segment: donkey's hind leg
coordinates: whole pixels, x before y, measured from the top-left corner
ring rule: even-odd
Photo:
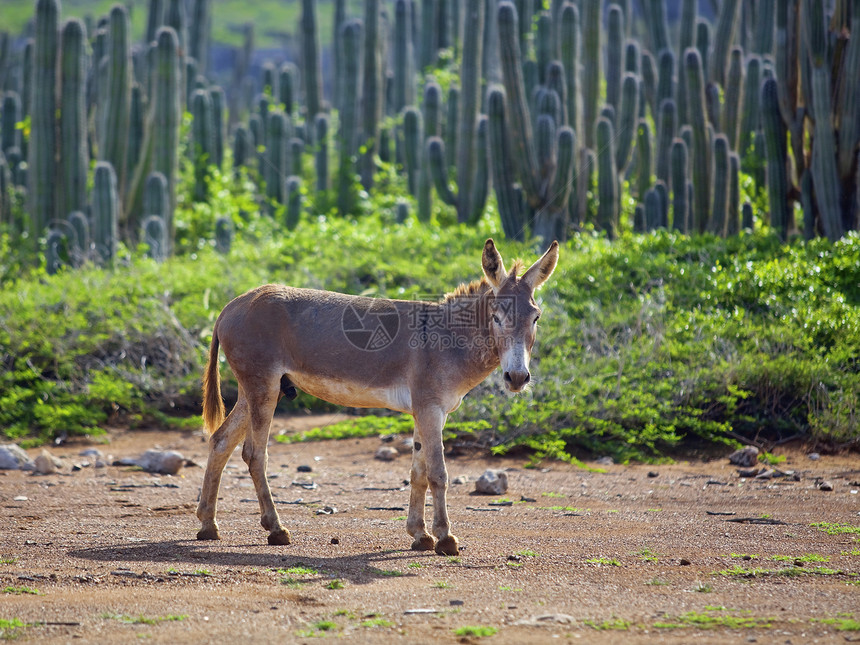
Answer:
[[[242,454],[254,483],[261,511],[261,525],[269,531],[268,543],[272,545],[286,545],[290,543],[290,533],[282,526],[276,510],[266,475],[267,465],[267,445],[272,420],[276,405],[281,394],[280,380],[267,381],[261,377],[252,392],[249,387],[249,400],[251,423],[251,428],[246,437]]]
[[[209,454],[196,515],[203,525],[197,535],[197,540],[220,540],[215,517],[218,491],[224,466],[238,444],[246,434],[249,419],[247,401],[240,387],[238,401],[224,422],[210,438]]]

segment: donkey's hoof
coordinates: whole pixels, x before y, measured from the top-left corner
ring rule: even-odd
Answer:
[[[415,539],[411,546],[412,550],[421,551],[425,551],[434,550],[435,542],[434,538],[428,535],[421,536],[423,537]]]
[[[456,537],[450,535],[438,541],[435,546],[435,552],[440,555],[451,556],[459,555],[458,541]]]
[[[213,527],[201,529],[196,536],[197,540],[220,540],[218,529]]]
[[[268,545],[288,545],[291,543],[290,534],[288,530],[282,529],[281,530],[270,533],[268,537]]]

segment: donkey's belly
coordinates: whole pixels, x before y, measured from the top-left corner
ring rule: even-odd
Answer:
[[[385,408],[406,413],[412,413],[411,393],[405,385],[394,385],[386,387],[376,387],[371,384],[317,376],[308,374],[290,372],[288,376],[291,382],[301,390],[313,396],[335,404],[350,407],[373,408]]]

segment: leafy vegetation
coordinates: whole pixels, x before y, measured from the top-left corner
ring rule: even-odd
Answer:
[[[454,629],[454,635],[461,637],[466,637],[481,638],[495,635],[498,631],[498,627],[486,626],[465,626]]]
[[[15,639],[21,635],[28,624],[18,618],[4,619],[6,618],[0,618],[0,639],[5,640],[11,640]]]
[[[653,627],[660,629],[669,629],[693,627],[700,629],[722,628],[733,629],[755,629],[770,628],[775,619],[745,615],[714,613],[722,611],[726,608],[712,608],[705,613],[701,613],[693,611],[687,612],[668,621],[654,622]]]

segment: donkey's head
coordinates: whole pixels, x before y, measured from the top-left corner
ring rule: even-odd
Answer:
[[[484,273],[492,289],[493,295],[489,305],[488,323],[494,344],[497,349],[507,389],[513,392],[520,392],[530,382],[529,364],[532,348],[535,341],[537,321],[541,312],[534,299],[534,291],[550,277],[558,261],[558,243],[554,241],[544,255],[538,260],[520,277],[516,275],[520,266],[519,262],[515,263],[510,272],[506,273],[503,261],[492,239],[488,239],[483,250],[482,263]]]

